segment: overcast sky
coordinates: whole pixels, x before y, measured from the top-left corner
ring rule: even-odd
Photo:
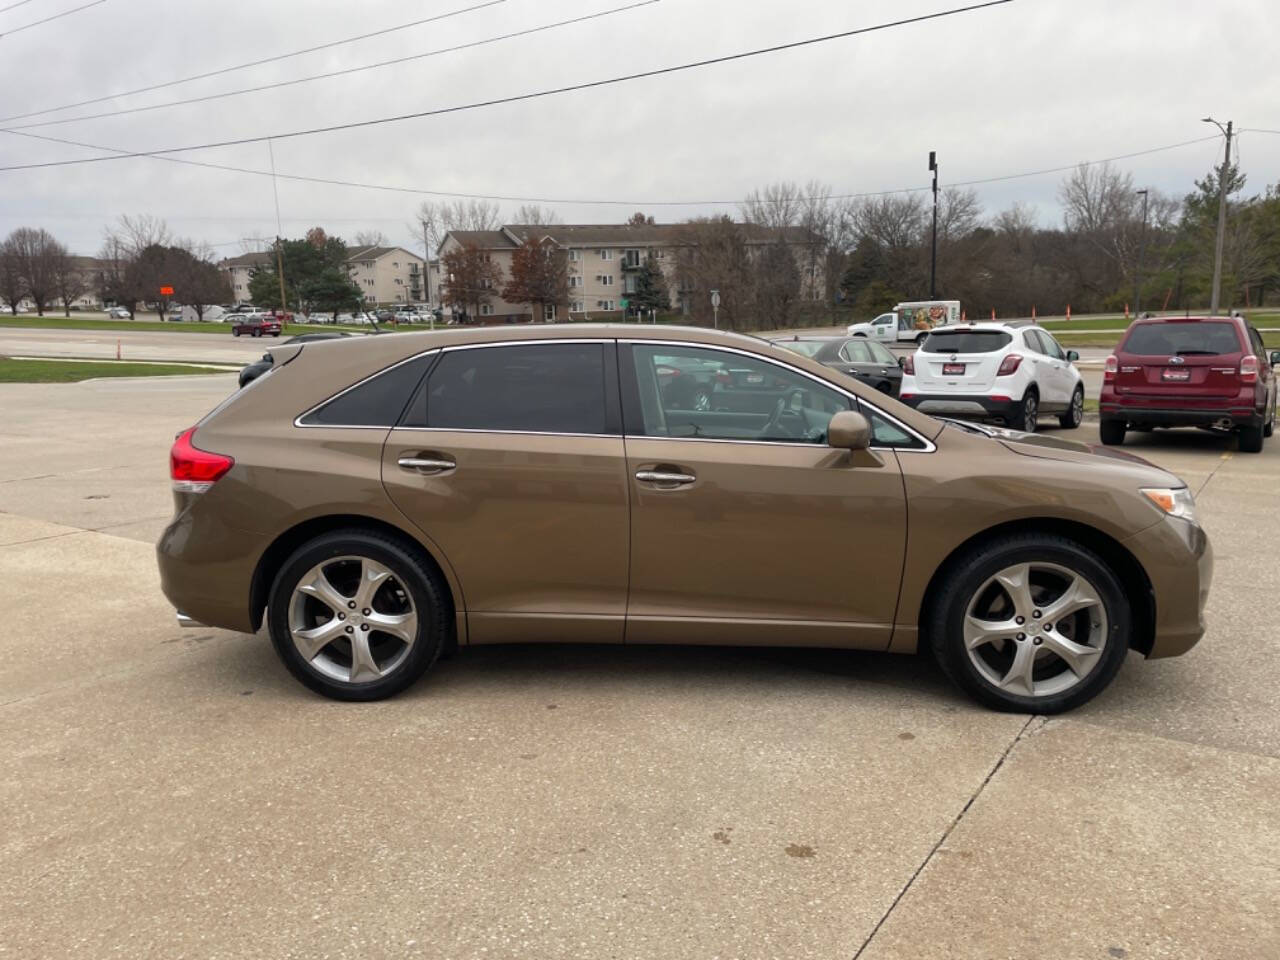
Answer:
[[[627,201],[621,206],[551,203],[566,222],[620,222],[635,208],[667,221],[734,207],[651,205],[658,200],[732,200],[769,181],[819,179],[845,194],[928,185],[927,151],[938,150],[943,184],[1032,171],[1140,151],[1214,134],[1204,115],[1246,127],[1280,129],[1279,5],[1273,0],[1018,0],[986,10],[705,68],[481,110],[274,141],[278,172],[472,194]],[[28,132],[137,151],[275,134],[502,97],[781,43],[946,9],[962,0],[658,0],[649,5],[563,28],[341,77],[189,105],[35,128]],[[474,5],[484,0],[107,0],[72,16],[0,38],[0,116],[8,117],[181,78]],[[277,232],[270,178],[139,158],[0,173],[0,233],[22,225],[45,227],[79,253],[96,253],[105,224],[122,212],[163,217],[176,233],[236,254],[238,239]],[[621,6],[635,0],[502,0],[487,8],[351,44],[80,109],[3,122],[2,127],[167,102],[407,56]],[[278,181],[284,234],[300,235],[314,223],[340,235],[377,227],[397,243],[422,246],[406,225],[421,197],[354,188]],[[1220,139],[1118,162],[1139,184],[1182,195],[1221,155]],[[1018,201],[1032,205],[1045,225],[1061,219],[1055,197],[1061,173],[978,186],[988,216]],[[1280,136],[1245,132],[1239,144],[1250,193],[1280,180]],[[2,133],[0,166],[103,155],[97,151]],[[265,143],[182,153],[181,157],[260,170],[270,167]],[[32,0],[0,15],[0,33],[76,6],[85,0]]]

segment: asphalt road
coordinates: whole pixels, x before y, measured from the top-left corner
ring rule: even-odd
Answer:
[[[0,956],[24,957],[861,958],[1280,957],[1280,645],[1270,601],[1280,593],[1275,492],[1280,476],[1280,442],[1251,457],[1202,432],[1143,435],[1126,447],[1179,473],[1193,486],[1218,558],[1206,639],[1184,658],[1146,663],[1133,656],[1110,690],[1082,710],[1055,720],[984,712],[953,691],[923,658],[825,651],[557,646],[464,649],[405,695],[383,704],[336,704],[311,695],[285,673],[262,636],[179,628],[158,589],[152,542],[170,512],[165,453],[172,438],[234,388],[234,376],[0,386],[0,572],[7,623],[0,649]]]

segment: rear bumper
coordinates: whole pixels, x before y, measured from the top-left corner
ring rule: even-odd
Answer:
[[[923,413],[938,414],[962,418],[993,419],[997,418],[1008,420],[1017,414],[1019,407],[1018,401],[1010,399],[997,399],[984,395],[940,394],[918,393],[900,397],[901,401]]]
[[[162,592],[176,609],[179,624],[220,627],[246,633],[254,632],[252,613],[250,609],[250,587],[263,544],[261,537],[215,521],[211,512],[200,510],[195,503],[182,507],[161,535],[156,547]]]
[[[1205,426],[1214,424],[1226,419],[1238,426],[1254,423],[1260,418],[1253,406],[1244,407],[1227,405],[1216,407],[1172,409],[1138,406],[1114,402],[1102,401],[1099,406],[1101,420],[1122,421],[1133,425],[1168,426]]]
[[[1155,617],[1153,644],[1148,656],[1153,659],[1180,655],[1191,649],[1202,637],[1206,628],[1204,614],[1213,573],[1213,552],[1207,536],[1200,527],[1175,518],[1167,518],[1124,541],[1124,545],[1133,553],[1146,572],[1154,595]]]

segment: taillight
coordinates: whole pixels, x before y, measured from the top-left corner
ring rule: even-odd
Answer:
[[[1244,383],[1256,383],[1258,376],[1258,357],[1250,355],[1242,357],[1240,364],[1239,372],[1240,380]]]
[[[1023,358],[1020,354],[1008,354],[1003,359],[997,371],[997,376],[1005,376],[1013,374],[1018,368]]]
[[[1104,382],[1111,382],[1115,380],[1118,370],[1118,359],[1115,355],[1111,355],[1106,358],[1104,369]]]
[[[915,374],[914,363],[914,355],[908,354],[905,358],[902,369],[904,374],[913,375]]]
[[[190,441],[197,427],[193,427],[177,436],[170,453],[170,467],[172,486],[176,492],[193,493],[203,493],[232,468],[235,460],[231,457],[198,449]]]

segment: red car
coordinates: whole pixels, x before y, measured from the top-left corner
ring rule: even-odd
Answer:
[[[247,314],[235,321],[232,330],[233,336],[249,335],[255,337],[267,335],[272,336],[279,336],[282,332],[282,322],[271,315],[257,314]]]
[[[1260,453],[1265,438],[1271,436],[1276,415],[1277,385],[1272,365],[1280,362],[1280,350],[1268,356],[1261,337],[1241,316],[1222,317],[1148,317],[1133,321],[1112,356],[1107,358],[1100,398],[1100,433],[1103,444],[1122,444],[1127,429],[1148,430],[1157,427],[1193,426],[1238,432],[1240,451]]]

